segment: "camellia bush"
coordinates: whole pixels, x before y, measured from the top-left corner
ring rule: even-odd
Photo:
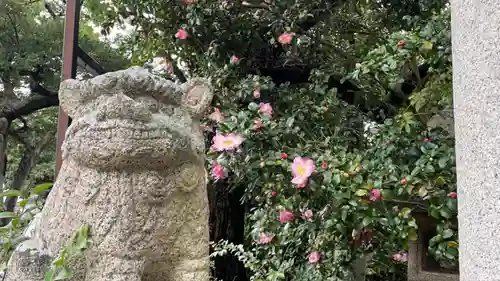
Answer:
[[[410,74],[412,68],[424,64],[434,67],[435,76],[429,77],[426,86],[417,84],[421,89],[409,103],[413,110],[404,111],[381,124],[372,124],[368,130],[358,125],[368,121],[354,108],[337,99],[335,91],[327,91],[322,83],[325,74],[318,71],[311,77],[313,81],[308,88],[279,87],[261,77],[251,76],[241,81],[235,94],[249,105],[236,111],[216,108],[209,118],[216,124],[217,130],[209,155],[213,180],[230,179],[233,185],[246,184],[246,199],[254,205],[248,217],[248,247],[243,249],[224,242],[216,244],[215,255],[228,252],[237,253],[251,271],[251,280],[357,280],[367,268],[355,266],[364,258],[369,257],[368,272],[372,274],[395,271],[401,263],[407,262],[407,242],[417,239],[417,224],[412,215],[413,209],[424,209],[438,222],[435,236],[430,240],[429,253],[444,267],[455,267],[458,260],[458,246],[455,219],[457,210],[456,195],[454,145],[453,137],[443,128],[428,129],[426,120],[451,106],[451,91],[435,93],[433,87],[449,74],[449,33],[429,31],[442,23],[448,32],[448,11],[444,11],[425,27],[406,34],[398,33],[390,35],[387,42],[368,54],[345,79],[354,78],[364,87],[372,90],[399,82],[401,68],[408,67]],[[283,44],[291,44],[295,35],[284,32],[278,39]],[[426,99],[432,106],[430,111],[423,111],[418,99]],[[266,92],[280,96],[269,104]],[[232,62],[228,69],[237,68],[237,62]],[[445,85],[449,86],[452,80],[447,80]]]
[[[252,280],[345,280],[353,273],[351,266],[357,260],[373,252],[371,271],[393,271],[397,264],[407,260],[406,246],[409,240],[417,240],[417,225],[412,216],[412,206],[428,209],[431,216],[439,220],[438,235],[431,240],[431,253],[443,264],[453,264],[457,258],[457,238],[451,221],[456,211],[456,204],[453,141],[443,129],[429,130],[416,121],[410,124],[401,116],[378,126],[376,131],[364,134],[368,143],[364,149],[350,149],[347,140],[352,132],[348,126],[339,126],[334,122],[318,121],[336,117],[335,113],[340,112],[339,102],[333,99],[334,95],[323,95],[305,90],[298,92],[288,89],[281,89],[291,101],[300,97],[303,103],[271,105],[260,101],[250,103],[247,109],[223,118],[216,112],[219,128],[209,155],[213,179],[218,180],[230,178],[233,184],[245,183],[247,200],[255,204],[248,217],[248,240],[252,242],[248,249],[253,257],[246,262],[252,272]],[[219,252],[228,248],[218,243]],[[248,91],[249,96],[255,95],[255,91]]]
[[[458,241],[455,219],[457,213],[454,144],[453,131],[432,121],[452,109],[450,18],[446,1],[360,1],[169,1],[143,1],[116,0],[105,3],[98,1],[86,2],[87,8],[105,32],[119,21],[131,23],[140,27],[121,45],[135,63],[144,63],[158,56],[164,57],[166,77],[182,81],[189,77],[202,76],[210,78],[216,94],[211,111],[204,122],[208,140],[207,165],[213,183],[220,183],[229,190],[245,189],[241,201],[247,208],[245,219],[245,242],[215,241],[213,256],[233,254],[246,266],[248,279],[256,281],[293,280],[362,280],[367,273],[375,280],[404,280],[408,242],[417,239],[418,226],[413,214],[421,209],[437,221],[436,235],[429,240],[429,254],[444,267],[456,267],[458,259]]]

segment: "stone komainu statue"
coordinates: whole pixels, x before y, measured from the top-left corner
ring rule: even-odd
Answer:
[[[199,119],[211,102],[212,93],[208,85],[202,80],[196,80],[180,85],[152,75],[145,69],[135,67],[127,70],[105,74],[86,81],[68,80],[62,82],[60,89],[60,105],[74,120],[67,132],[63,148],[63,164],[54,187],[32,231],[32,238],[17,247],[8,265],[6,281],[41,281],[47,268],[77,228],[85,224],[89,226],[91,235],[91,245],[77,261],[70,264],[74,275],[70,281],[209,281],[208,201],[206,191],[206,174],[204,168],[204,144]]]

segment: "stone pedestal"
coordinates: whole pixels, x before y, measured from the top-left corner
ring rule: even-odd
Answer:
[[[500,265],[500,90],[500,0],[452,0],[453,74],[455,125],[457,164],[460,258],[460,281],[500,281],[499,269]]]
[[[458,281],[459,279],[458,270],[452,269],[447,269],[443,268],[428,255],[428,243],[430,238],[435,235],[436,227],[436,221],[428,216],[426,212],[417,212],[413,214],[417,222],[418,227],[418,239],[415,241],[410,241],[408,247],[408,281]]]

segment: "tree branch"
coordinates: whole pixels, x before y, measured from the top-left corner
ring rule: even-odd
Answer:
[[[59,101],[58,97],[56,93],[50,92],[51,94],[46,96],[36,95],[29,98],[25,100],[17,101],[9,105],[5,105],[2,107],[0,107],[0,117],[4,117],[10,122],[20,117],[28,115],[37,111],[41,109],[59,105]]]

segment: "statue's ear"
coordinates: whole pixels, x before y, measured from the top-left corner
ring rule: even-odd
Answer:
[[[59,89],[59,97],[60,105],[62,108],[70,117],[75,118],[79,110],[82,110],[82,106],[90,99],[89,91],[85,91],[84,82],[73,79],[68,79],[61,82]]]
[[[182,96],[182,106],[187,110],[195,117],[199,118],[203,115],[210,105],[213,98],[213,92],[211,86],[207,80],[197,78],[185,83],[182,86],[183,95]]]

